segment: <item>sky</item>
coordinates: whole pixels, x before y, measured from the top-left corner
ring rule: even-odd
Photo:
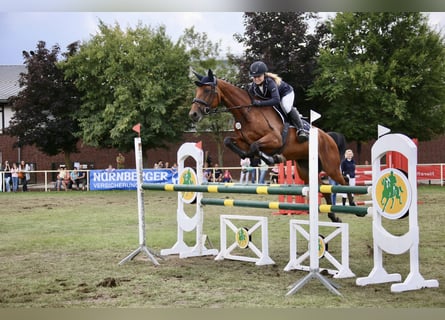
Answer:
[[[97,32],[99,20],[104,21],[108,26],[118,22],[122,29],[133,28],[140,22],[145,25],[155,28],[161,25],[165,25],[167,35],[175,42],[186,28],[194,26],[196,31],[207,33],[210,39],[214,42],[221,40],[224,52],[229,46],[232,53],[242,53],[242,46],[234,40],[233,33],[243,33],[244,29],[242,23],[242,12],[115,12],[0,12],[0,43],[4,44],[0,57],[0,64],[23,64],[22,50],[34,50],[39,40],[46,41],[46,47],[50,48],[57,43],[64,52],[67,45],[77,40],[86,41]]]
[[[99,19],[110,25],[118,22],[122,29],[130,27],[134,28],[138,22],[151,27],[165,26],[167,35],[175,42],[186,28],[194,26],[196,32],[205,32],[214,43],[221,40],[223,53],[227,52],[229,47],[231,53],[240,54],[243,50],[242,45],[235,41],[233,37],[235,33],[244,33],[243,18],[243,12],[100,12],[59,12],[55,11],[41,12],[28,12],[12,11],[8,12],[0,12],[0,42],[2,46],[0,57],[0,65],[23,64],[22,50],[30,51],[35,49],[38,41],[42,40],[46,42],[46,47],[49,48],[58,43],[64,52],[67,45],[77,40],[86,41],[90,39],[92,35],[96,34]],[[438,30],[445,30],[445,12],[433,12],[429,14],[431,26]],[[336,13],[330,12],[320,13],[322,18],[331,17]]]

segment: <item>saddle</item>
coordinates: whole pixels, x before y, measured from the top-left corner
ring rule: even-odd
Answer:
[[[280,117],[284,125],[285,124],[290,124],[289,118],[288,117],[279,106],[273,106],[273,108],[277,113]],[[304,131],[309,132],[310,128],[310,124],[306,119],[308,118],[301,116],[300,115],[302,122]]]

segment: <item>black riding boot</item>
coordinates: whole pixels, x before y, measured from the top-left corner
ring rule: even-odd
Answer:
[[[346,204],[346,198],[342,197],[342,205],[345,206]]]
[[[299,114],[296,108],[292,108],[290,112],[288,114],[289,119],[292,125],[296,128],[297,132],[297,138],[300,143],[307,141],[309,137],[306,131],[304,131],[302,122]]]

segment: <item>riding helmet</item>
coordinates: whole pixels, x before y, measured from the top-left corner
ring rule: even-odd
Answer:
[[[267,72],[268,70],[267,66],[264,62],[260,61],[255,61],[257,62],[252,63],[249,70],[251,71],[249,73],[251,77],[255,76],[259,76]]]

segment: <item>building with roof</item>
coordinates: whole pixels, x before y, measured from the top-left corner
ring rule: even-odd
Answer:
[[[4,134],[4,129],[8,127],[11,118],[13,114],[12,108],[8,103],[9,98],[18,94],[22,88],[20,88],[19,83],[20,74],[26,72],[26,65],[0,65],[0,134]]]

